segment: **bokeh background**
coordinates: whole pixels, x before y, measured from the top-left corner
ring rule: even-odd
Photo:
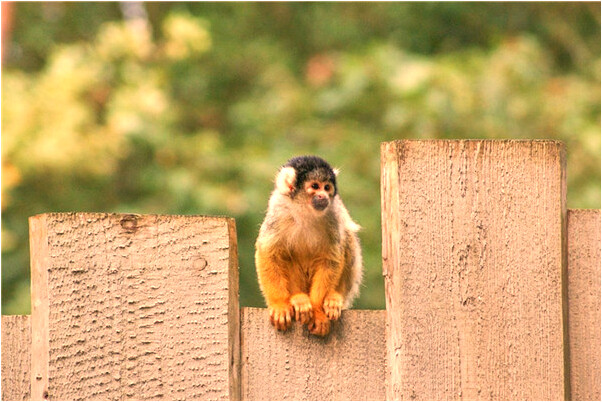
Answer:
[[[46,212],[68,211],[227,215],[236,218],[240,253],[241,305],[262,306],[253,260],[253,246],[278,167],[293,155],[318,154],[340,168],[340,192],[352,216],[364,228],[360,236],[364,250],[366,278],[356,308],[383,308],[379,176],[379,143],[393,139],[470,138],[550,138],[565,141],[568,149],[568,207],[573,208],[600,208],[600,3],[110,3],[2,3],[2,314],[29,314],[28,216]]]

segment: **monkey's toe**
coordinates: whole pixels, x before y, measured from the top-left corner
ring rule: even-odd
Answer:
[[[292,306],[287,303],[279,303],[269,307],[270,322],[275,328],[282,331],[287,330],[291,326],[292,322]]]
[[[313,311],[311,303],[308,295],[304,293],[299,293],[292,296],[290,300],[294,311],[295,316],[295,320],[303,324],[307,324],[313,316]]]
[[[311,334],[319,336],[325,336],[329,333],[330,329],[330,321],[323,312],[319,311],[315,311],[314,316],[310,321],[308,325],[308,329]]]
[[[308,325],[308,329],[311,334],[319,336],[325,336],[329,333],[330,329],[330,322],[329,320],[323,321],[315,321],[315,320],[309,323]]]
[[[327,317],[331,320],[337,320],[341,316],[341,312],[343,307],[343,298],[340,294],[336,292],[331,292],[324,300],[324,311]]]

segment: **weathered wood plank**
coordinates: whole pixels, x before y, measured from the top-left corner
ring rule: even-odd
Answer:
[[[601,395],[601,313],[600,309],[601,301],[601,215],[600,210],[568,210],[568,296],[570,359],[571,400],[601,400]]]
[[[345,310],[339,321],[334,323],[332,332],[325,338],[319,338],[309,334],[306,328],[297,323],[287,332],[278,332],[269,324],[267,309],[242,308],[241,372],[242,400],[385,400],[385,338],[384,333],[385,311]]]
[[[13,316],[3,315],[1,319],[2,347],[1,345],[2,359],[1,365],[2,369],[2,400],[8,400],[23,401],[30,400],[30,379],[31,345],[30,316]]]
[[[74,214],[46,214],[30,218],[32,273],[32,334],[34,341],[32,368],[32,398],[102,400],[211,400],[238,399],[239,342],[237,246],[233,219],[195,216],[135,215],[78,213]]]
[[[555,141],[396,141],[382,144],[381,179],[383,238],[383,271],[385,278],[387,315],[388,399],[451,400],[562,400],[567,398],[563,324],[566,298],[562,288],[566,273],[565,235],[566,203],[565,152],[563,144]]]

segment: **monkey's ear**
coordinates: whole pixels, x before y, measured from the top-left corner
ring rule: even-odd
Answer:
[[[340,170],[339,168],[333,168],[333,171],[336,177],[337,175],[338,177]]]
[[[281,193],[285,195],[289,194],[293,190],[295,186],[296,176],[296,170],[292,167],[283,167],[279,172],[277,176],[275,181],[276,185],[276,189]]]

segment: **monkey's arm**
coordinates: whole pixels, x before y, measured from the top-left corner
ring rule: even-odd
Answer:
[[[362,279],[363,264],[362,259],[361,250],[358,237],[355,233],[348,231],[347,234],[344,245],[344,259],[345,263],[339,283],[336,289],[343,297],[343,303],[344,307],[349,307],[359,291],[359,285]]]
[[[292,325],[292,306],[290,302],[289,282],[285,271],[281,262],[276,259],[273,254],[268,252],[263,247],[258,247],[255,254],[256,266],[260,288],[265,297],[270,316],[271,323],[279,330],[286,330]]]

